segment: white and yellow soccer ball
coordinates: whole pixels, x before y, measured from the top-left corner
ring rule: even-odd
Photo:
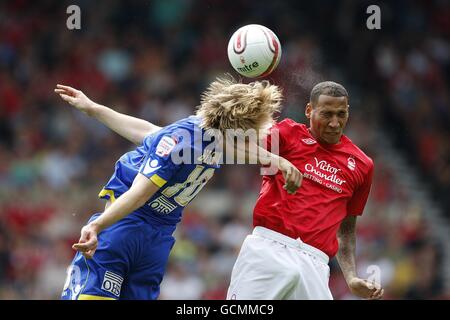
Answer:
[[[256,24],[251,24],[239,28],[231,37],[228,44],[228,58],[233,68],[240,74],[246,77],[252,78],[268,76],[279,64],[282,52],[281,45],[277,36],[271,30],[264,26]]]

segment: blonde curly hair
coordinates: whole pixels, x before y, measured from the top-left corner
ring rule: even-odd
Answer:
[[[206,130],[211,129],[217,129],[223,132],[228,129],[241,129],[246,130],[250,129],[261,130],[265,130],[273,124],[274,120],[273,115],[281,110],[282,92],[278,86],[270,84],[269,81],[256,81],[248,84],[238,83],[233,77],[229,76],[228,78],[218,78],[210,84],[206,91],[201,95],[201,103],[197,108],[196,115],[201,117],[201,127]]]

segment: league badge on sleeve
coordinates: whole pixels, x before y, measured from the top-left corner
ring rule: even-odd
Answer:
[[[163,136],[165,137],[162,137],[158,144],[156,148],[156,154],[161,157],[165,157],[168,156],[175,146],[177,142],[172,137],[168,136]]]

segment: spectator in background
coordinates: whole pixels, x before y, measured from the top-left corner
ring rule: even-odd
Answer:
[[[305,100],[313,84],[330,77],[349,84],[354,106],[347,133],[352,140],[376,158],[377,168],[366,212],[358,223],[357,236],[362,248],[355,253],[358,265],[372,264],[380,256],[386,257],[394,267],[391,283],[383,283],[386,298],[403,299],[420,276],[413,263],[420,246],[410,246],[411,241],[425,241],[433,236],[428,232],[410,232],[428,227],[427,208],[412,209],[407,205],[415,200],[399,179],[398,172],[389,167],[391,161],[378,148],[377,132],[384,131],[416,169],[446,212],[450,212],[450,182],[448,134],[449,112],[450,47],[448,43],[450,14],[448,1],[379,2],[382,12],[382,30],[367,31],[361,23],[366,17],[366,3],[350,1],[331,10],[324,10],[324,2],[273,1],[253,6],[247,1],[201,1],[179,1],[125,2],[111,1],[82,1],[82,30],[70,31],[65,28],[66,8],[63,2],[0,1],[0,156],[0,234],[8,240],[2,247],[4,272],[0,272],[0,299],[57,299],[60,293],[41,288],[44,264],[36,263],[37,257],[59,244],[65,244],[67,258],[72,255],[71,244],[78,239],[78,227],[88,219],[87,213],[102,211],[102,203],[94,201],[91,196],[110,175],[111,160],[129,149],[129,145],[86,117],[68,114],[50,91],[57,81],[63,81],[90,93],[96,99],[114,106],[119,112],[136,114],[155,123],[169,124],[172,119],[164,109],[169,105],[173,114],[189,114],[199,93],[217,73],[230,70],[225,48],[231,31],[248,22],[264,24],[278,31],[283,47],[283,59],[271,79],[285,89],[285,106],[281,118],[288,117],[300,121],[296,107]],[[188,270],[197,273],[204,283],[204,297],[225,297],[222,271],[215,273],[215,265],[205,261],[221,261],[230,251],[217,239],[220,229],[235,221],[231,216],[238,214],[248,228],[252,225],[249,216],[258,193],[261,179],[256,168],[224,167],[190,208],[203,221],[196,226],[211,244],[193,251]],[[52,189],[42,164],[57,151],[69,162],[81,162],[80,171],[72,173],[74,178],[64,182],[64,188]],[[330,288],[335,299],[349,298],[348,289],[336,263],[331,260]],[[178,243],[190,248],[199,246],[200,238],[180,227]],[[112,51],[125,57],[117,77],[111,77],[117,59],[107,58]],[[435,287],[433,295],[427,291],[422,297],[450,297],[446,288]],[[77,140],[77,151],[67,153],[61,146]],[[444,274],[442,259],[435,259],[436,274]],[[360,114],[371,119],[361,131]],[[399,117],[406,109],[409,117]],[[231,179],[239,175],[239,184]],[[230,188],[247,192],[230,192]],[[317,24],[318,18],[328,23]],[[71,259],[66,258],[63,269]],[[367,248],[373,255],[364,254]],[[402,235],[409,228],[408,237]]]

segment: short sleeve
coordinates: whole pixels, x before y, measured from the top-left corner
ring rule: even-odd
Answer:
[[[286,152],[286,148],[287,142],[286,140],[289,129],[289,127],[286,120],[282,120],[284,121],[279,122],[270,128],[269,134],[265,137],[266,149],[275,154],[282,155]]]
[[[365,178],[363,184],[354,192],[352,197],[347,206],[347,214],[355,216],[362,215],[365,206],[369,195],[372,183],[373,175],[373,169],[374,167],[372,162],[370,168]]]
[[[181,151],[183,141],[180,141],[180,138],[173,135],[168,134],[153,138],[147,154],[145,160],[140,167],[139,172],[148,178],[159,187],[165,185],[178,170],[181,164],[177,162],[175,164],[173,155]]]

